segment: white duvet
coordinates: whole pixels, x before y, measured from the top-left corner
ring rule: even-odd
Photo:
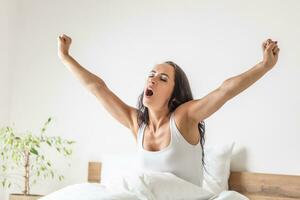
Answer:
[[[122,176],[118,181],[111,182],[105,185],[93,183],[84,183],[71,185],[54,192],[39,199],[41,200],[248,200],[248,198],[241,194],[233,191],[223,191],[219,194],[215,194],[198,186],[184,180],[168,172],[158,172],[144,171],[142,172],[133,173]]]

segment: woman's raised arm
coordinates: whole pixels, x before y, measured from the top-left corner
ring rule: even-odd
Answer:
[[[227,101],[234,97],[246,89],[262,77],[266,73],[271,69],[272,69],[277,62],[278,59],[279,49],[277,45],[277,41],[273,42],[270,38],[262,44],[263,52],[263,60],[245,72],[236,76],[226,79],[219,87],[200,99],[192,100],[185,103],[180,106],[181,112],[185,112],[186,116],[188,116],[188,119],[198,123],[202,121],[211,115],[224,105]]]
[[[108,112],[118,121],[133,132],[136,139],[136,137],[138,124],[137,126],[137,109],[126,104],[112,92],[101,78],[90,72],[79,64],[69,53],[69,49],[72,41],[71,38],[63,34],[57,38],[58,42],[58,55],[63,64],[68,68],[71,72],[83,85],[86,88],[93,93]]]

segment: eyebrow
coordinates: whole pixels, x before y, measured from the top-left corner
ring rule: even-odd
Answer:
[[[169,75],[165,73],[160,73],[163,75],[167,76],[169,79]],[[154,70],[152,70],[150,71],[156,73],[156,71]]]

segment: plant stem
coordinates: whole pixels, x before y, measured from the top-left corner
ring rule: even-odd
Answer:
[[[25,174],[24,178],[25,182],[24,189],[24,193],[25,195],[29,195],[29,189],[30,191],[29,184],[29,153],[27,150],[25,153],[25,166],[24,164],[25,170]]]

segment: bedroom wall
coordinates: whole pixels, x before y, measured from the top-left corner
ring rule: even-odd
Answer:
[[[12,83],[11,79],[12,75],[12,68],[11,70],[13,59],[12,60],[13,44],[13,39],[12,34],[14,29],[12,25],[15,17],[15,2],[13,1],[8,2],[4,0],[0,0],[0,23],[1,27],[0,36],[0,90],[0,128],[8,124],[9,122],[9,116],[11,100],[11,93]],[[7,192],[0,187],[0,199],[3,199]],[[0,164],[1,166],[1,161]]]
[[[9,20],[11,20],[13,16],[12,15],[12,10],[10,4],[2,0],[0,1],[1,5],[0,12],[1,19],[0,17],[0,22],[2,29],[0,33],[0,44],[1,42],[0,49],[0,92],[1,96],[0,101],[0,127],[7,123],[8,121],[9,112],[10,90],[11,83],[9,79],[11,74],[10,71],[11,71],[9,67],[9,50],[11,46],[9,39],[10,39],[10,31]]]
[[[121,152],[135,153],[135,141],[130,131],[114,120],[98,102],[95,97],[86,90],[80,84],[61,63],[57,56],[57,36],[63,33],[72,36],[71,54],[85,67],[103,78],[112,91],[128,104],[135,106],[148,72],[155,64],[171,59],[184,69],[189,79],[195,98],[200,98],[220,85],[225,79],[243,72],[258,63],[262,59],[261,43],[268,38],[278,40],[281,51],[276,67],[247,90],[228,102],[217,112],[206,120],[206,143],[210,145],[235,141],[236,145],[233,153],[232,170],[245,170],[249,171],[300,175],[300,147],[298,143],[300,136],[299,78],[300,68],[298,37],[300,33],[298,23],[300,19],[300,1],[292,0],[283,2],[270,0],[242,2],[232,0],[221,3],[209,1],[109,1],[60,1],[56,0],[46,1],[27,0],[17,2],[18,11],[15,15],[13,40],[13,81],[9,114],[9,123],[14,123],[19,131],[31,130],[37,133],[44,122],[50,115],[54,119],[48,130],[48,135],[57,135],[78,141],[74,147],[74,154],[70,161],[72,168],[65,167],[67,162],[59,156],[55,157],[55,164],[65,175],[65,180],[61,182],[55,180],[43,181],[32,188],[32,192],[46,194],[69,184],[78,183],[86,180],[88,160],[99,160],[104,155]],[[1,89],[7,82],[2,77],[9,71],[1,64]],[[10,102],[1,98],[0,106],[1,110]],[[4,98],[9,99],[9,92],[4,92]],[[7,113],[0,116],[5,121]],[[12,1],[5,1],[7,7]]]

